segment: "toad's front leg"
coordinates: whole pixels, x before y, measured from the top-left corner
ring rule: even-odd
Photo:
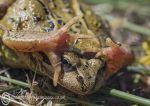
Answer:
[[[61,28],[56,31],[47,32],[31,31],[32,30],[26,31],[15,31],[17,32],[8,31],[4,26],[0,25],[0,28],[5,31],[5,33],[2,37],[3,43],[10,48],[19,51],[24,52],[28,52],[45,51],[54,51],[58,49],[62,48],[66,46],[66,41],[70,39],[76,39],[68,34],[67,33],[68,29],[74,24],[82,18],[82,16],[76,16],[69,21]]]

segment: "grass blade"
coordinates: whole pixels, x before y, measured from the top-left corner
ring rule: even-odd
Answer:
[[[102,93],[113,96],[114,97],[115,97],[128,101],[133,103],[142,105],[143,106],[150,106],[150,99],[148,99],[134,95],[121,91],[115,89],[107,88],[103,88],[101,89]]]

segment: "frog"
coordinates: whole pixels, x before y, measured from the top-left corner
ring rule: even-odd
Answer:
[[[128,47],[122,44],[114,42],[110,36],[110,33],[104,25],[102,20],[96,17],[96,16],[88,6],[79,2],[75,0],[17,0],[9,7],[7,12],[1,21],[0,20],[1,28],[5,34],[2,34],[1,38],[5,49],[11,50],[22,62],[26,66],[30,69],[36,72],[46,76],[54,81],[54,86],[57,86],[57,83],[69,90],[77,94],[81,95],[85,95],[90,94],[95,92],[103,85],[106,80],[120,69],[128,64],[132,63],[134,57],[131,49]],[[56,43],[56,38],[60,40]]]

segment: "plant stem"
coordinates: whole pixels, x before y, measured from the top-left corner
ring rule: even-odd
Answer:
[[[114,89],[108,88],[104,87],[106,88],[102,88],[101,91],[102,93],[113,96],[114,97],[116,97],[130,102],[138,104],[144,106],[150,106],[150,99],[143,98],[138,96],[134,95],[124,92]]]
[[[14,84],[25,87],[30,88],[30,85],[27,83],[13,79],[2,76],[0,76],[0,80],[1,80],[13,83]]]

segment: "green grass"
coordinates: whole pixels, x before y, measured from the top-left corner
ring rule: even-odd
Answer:
[[[110,96],[124,100],[130,102],[137,104],[139,104],[143,106],[150,106],[150,99],[148,99],[134,95],[121,91],[114,89],[103,87],[105,88],[101,88],[101,92],[109,96]],[[0,80],[6,81],[14,84],[18,86],[29,88],[30,88],[30,85],[27,83],[13,79],[8,78],[6,77],[0,76]],[[81,100],[77,98],[66,96],[67,99],[75,102],[83,104],[89,106],[98,106],[98,104],[95,104],[87,101]],[[54,96],[60,95],[62,94],[56,93],[58,92],[48,91],[44,91],[47,93]]]

